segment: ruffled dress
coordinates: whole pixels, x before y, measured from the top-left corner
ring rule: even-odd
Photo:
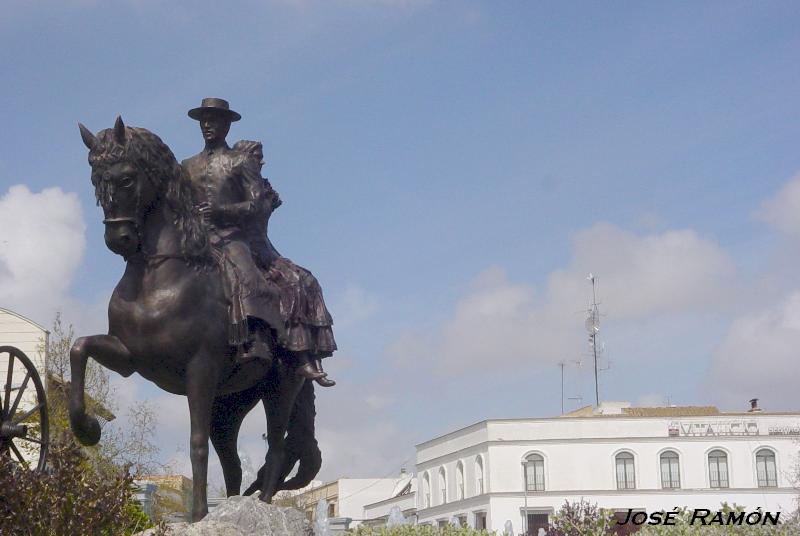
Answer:
[[[280,206],[281,200],[266,178],[264,181],[265,192],[261,207],[258,225],[250,226],[258,232],[251,236],[251,250],[265,269],[265,278],[279,289],[280,313],[284,323],[285,332],[278,344],[290,352],[306,352],[313,358],[324,358],[330,356],[337,348],[333,333],[333,320],[325,305],[321,287],[311,272],[279,254],[267,237],[268,220],[273,210]]]

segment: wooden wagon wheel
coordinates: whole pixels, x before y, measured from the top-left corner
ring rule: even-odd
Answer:
[[[0,363],[4,362],[3,357],[7,355],[7,368],[4,384],[0,390],[0,455],[5,455],[27,467],[35,466],[38,471],[45,467],[49,439],[48,415],[45,390],[37,370],[29,358],[20,350],[11,346],[0,346]]]

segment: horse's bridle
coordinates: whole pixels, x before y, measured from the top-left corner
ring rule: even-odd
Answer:
[[[155,261],[160,262],[170,259],[177,259],[186,260],[185,256],[178,254],[151,254],[146,250],[142,232],[141,209],[141,191],[140,182],[142,179],[149,180],[149,174],[144,170],[133,164],[138,173],[142,176],[136,181],[135,192],[135,217],[127,217],[103,218],[103,224],[132,224],[139,244],[139,251],[143,260],[147,263]]]

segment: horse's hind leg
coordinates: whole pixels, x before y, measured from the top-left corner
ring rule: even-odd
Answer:
[[[72,430],[80,442],[85,445],[94,445],[100,440],[100,427],[96,417],[86,414],[84,395],[86,366],[89,357],[94,358],[98,363],[127,377],[135,371],[130,353],[123,343],[117,337],[110,335],[94,335],[96,336],[80,337],[75,341],[70,351],[71,385],[69,399],[69,413]]]
[[[211,441],[219,457],[225,482],[227,496],[239,495],[242,477],[241,462],[238,455],[237,446],[238,435],[243,419],[260,399],[261,394],[256,388],[216,398],[212,408]]]
[[[286,455],[285,448],[285,438],[289,421],[296,398],[306,380],[280,362],[277,367],[279,376],[278,381],[273,383],[273,388],[269,390],[264,398],[264,404],[267,415],[267,434],[268,450],[265,461],[264,471],[261,481],[261,492],[258,498],[269,503],[277,491],[280,479],[283,475],[283,469]]]

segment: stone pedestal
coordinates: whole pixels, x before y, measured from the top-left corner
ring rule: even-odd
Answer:
[[[201,521],[193,524],[181,523],[168,525],[167,536],[312,536],[312,529],[304,514],[294,508],[280,507],[264,503],[253,496],[235,496],[227,499],[221,503]],[[134,536],[154,536],[158,534],[158,529],[149,529]]]

